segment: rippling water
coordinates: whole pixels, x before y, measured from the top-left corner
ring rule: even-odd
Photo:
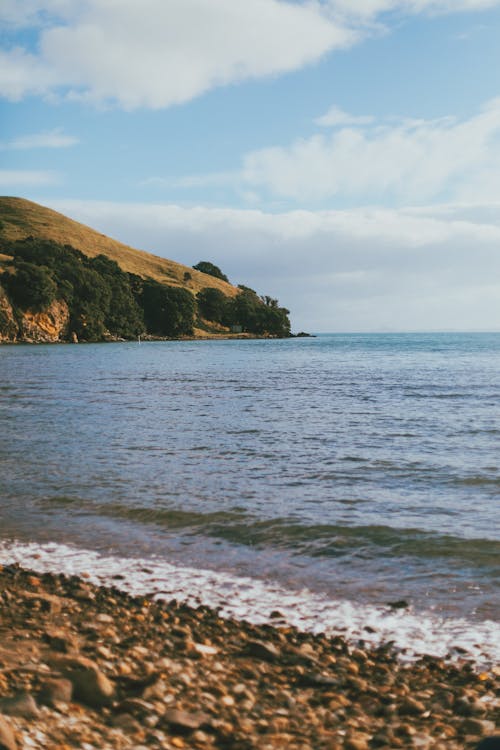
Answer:
[[[500,334],[323,335],[313,339],[144,343],[68,346],[14,346],[0,348],[0,508],[3,540],[66,543],[116,556],[145,558],[276,583],[291,591],[306,587],[312,592],[368,605],[382,605],[395,599],[407,599],[416,611],[430,610],[446,617],[466,617],[469,621],[500,620]]]

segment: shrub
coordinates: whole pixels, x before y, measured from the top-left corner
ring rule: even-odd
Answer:
[[[201,261],[192,267],[194,269],[217,278],[227,282],[229,281],[227,276],[221,271],[221,269],[212,263],[207,261]]]
[[[57,285],[51,275],[50,271],[47,267],[21,261],[15,263],[15,273],[5,272],[2,279],[7,290],[15,305],[24,310],[40,311],[46,309],[56,297],[57,291]]]
[[[208,287],[201,290],[197,295],[198,310],[200,315],[205,319],[219,323],[221,323],[225,315],[226,305],[228,301],[228,297],[219,290]]]
[[[195,301],[193,295],[185,289],[163,285],[153,281],[145,281],[143,285],[140,300],[143,309],[146,328],[149,333],[160,336],[175,337],[192,334],[193,330],[195,310]]]

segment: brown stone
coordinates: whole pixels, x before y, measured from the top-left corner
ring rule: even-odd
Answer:
[[[10,725],[4,717],[0,715],[0,750],[17,750],[17,744],[14,732]]]
[[[137,733],[142,731],[142,728],[138,721],[131,715],[126,713],[122,713],[117,715],[112,718],[111,723],[113,727],[119,728],[128,733],[133,734]]]
[[[345,750],[370,750],[369,741],[369,736],[362,734],[350,734],[345,737],[344,746]]]
[[[23,692],[13,697],[0,699],[0,712],[7,715],[20,717],[28,719],[38,718],[39,710],[34,699],[29,693]]]
[[[178,730],[190,732],[201,728],[211,723],[211,718],[208,714],[198,711],[190,713],[177,709],[167,709],[162,719],[173,728]]]
[[[62,678],[58,679],[48,679],[42,682],[38,699],[41,704],[53,707],[60,703],[71,703],[73,691],[73,686],[70,680]]]
[[[78,643],[75,637],[71,634],[65,631],[66,630],[52,628],[45,631],[43,635],[43,640],[49,644],[53,650],[63,653],[70,653],[78,651]]]
[[[22,591],[22,597],[27,605],[33,608],[37,608],[44,612],[48,612],[52,614],[56,614],[60,612],[62,608],[62,603],[60,597],[40,592],[34,593],[27,591]]]
[[[245,653],[258,659],[271,662],[277,661],[280,657],[280,652],[272,643],[256,640],[252,640],[247,643],[245,650]]]
[[[398,713],[403,716],[418,716],[426,712],[426,706],[422,702],[415,699],[408,695],[402,702],[399,707]]]
[[[483,736],[493,733],[495,730],[495,723],[491,721],[481,720],[474,718],[466,718],[460,725],[461,732],[466,735]]]
[[[110,704],[114,693],[114,687],[108,679],[100,670],[94,662],[84,657],[61,657],[52,661],[53,666],[60,670],[67,679],[71,681],[75,699],[92,707],[99,708]]]

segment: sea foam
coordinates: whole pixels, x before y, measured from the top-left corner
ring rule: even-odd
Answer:
[[[40,573],[46,572],[84,575],[94,584],[115,586],[134,595],[148,595],[156,599],[175,600],[194,606],[204,605],[218,610],[221,617],[245,620],[258,624],[291,625],[301,630],[315,633],[340,634],[353,643],[361,641],[374,646],[391,643],[403,659],[413,659],[425,654],[451,659],[468,658],[482,668],[500,661],[500,624],[492,621],[477,622],[463,618],[439,618],[430,612],[417,613],[407,609],[402,610],[361,604],[346,600],[335,600],[307,590],[289,590],[278,584],[212,571],[172,565],[158,557],[148,558],[124,558],[61,544],[16,543],[0,542],[0,564],[17,564]]]

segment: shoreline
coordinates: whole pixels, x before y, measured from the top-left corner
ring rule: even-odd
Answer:
[[[261,335],[241,333],[236,334],[226,333],[215,334],[207,333],[202,335],[197,335],[173,337],[163,337],[150,335],[144,336],[139,339],[129,339],[113,338],[96,341],[44,340],[35,340],[31,339],[10,341],[10,340],[0,340],[0,346],[32,345],[36,346],[45,345],[68,345],[72,346],[77,345],[102,344],[137,343],[172,342],[192,341],[241,340],[286,340],[300,338],[315,338],[315,334],[300,335],[302,334],[291,334],[287,336]]]
[[[477,673],[467,661],[452,663],[427,655],[411,663],[403,663],[389,644],[377,647],[349,643],[341,636],[306,633],[285,625],[256,625],[244,621],[219,617],[217,610],[127,594],[118,588],[94,585],[85,573],[79,576],[29,571],[14,564],[0,567],[0,733],[12,731],[17,737],[7,748],[135,748],[232,748],[240,750],[341,750],[369,750],[373,748],[434,748],[438,750],[473,750],[482,736],[493,735],[500,722],[500,668]]]

